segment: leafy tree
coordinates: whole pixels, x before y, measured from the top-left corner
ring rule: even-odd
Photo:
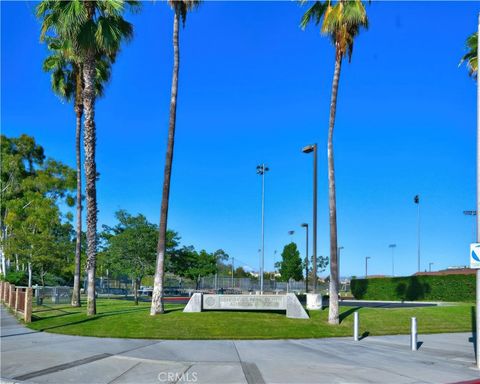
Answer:
[[[80,59],[83,78],[83,89],[82,94],[84,114],[84,140],[86,187],[87,225],[87,272],[88,280],[87,303],[87,315],[96,315],[95,286],[95,279],[97,244],[97,212],[96,183],[97,175],[95,155],[96,147],[95,109],[96,93],[96,70],[99,55],[107,55],[113,62],[119,50],[122,42],[131,38],[133,34],[133,26],[123,18],[126,8],[135,9],[140,5],[138,1],[113,0],[93,1],[61,1],[43,0],[37,7],[37,15],[42,21],[41,39],[50,32],[63,41],[70,41],[75,50],[75,56]]]
[[[199,282],[201,277],[212,275],[217,271],[217,259],[214,253],[209,253],[204,250],[197,252],[193,246],[185,246],[172,254],[172,262],[175,268],[174,273],[182,277],[188,278],[196,282],[196,288],[198,289]]]
[[[153,273],[156,253],[156,246],[158,239],[158,229],[156,225],[148,222],[144,215],[133,216],[124,210],[120,210],[115,213],[118,224],[113,227],[105,227],[107,233],[104,233],[107,243],[106,256],[109,260],[114,270],[125,273],[134,279],[134,290],[135,304],[138,304],[138,290],[142,277],[148,274]]]
[[[74,48],[69,40],[64,39],[58,38],[47,38],[48,46],[50,54],[43,62],[43,69],[48,72],[51,72],[51,85],[53,92],[59,96],[63,101],[69,102],[73,100],[74,109],[76,117],[76,136],[75,141],[77,184],[77,190],[76,203],[77,207],[76,220],[76,238],[75,259],[74,282],[71,304],[76,307],[80,307],[80,277],[82,246],[82,183],[81,179],[82,175],[81,168],[81,128],[83,112],[83,100],[82,95],[83,91],[82,66],[80,58],[76,56]],[[111,63],[109,58],[105,55],[99,54],[97,62],[95,88],[97,97],[103,95],[104,84],[109,80],[111,71],[110,70]]]
[[[279,270],[280,275],[282,281],[288,281],[291,279],[298,281],[302,280],[302,261],[297,246],[293,241],[285,246],[281,255],[282,259],[281,261],[276,263],[276,266]]]
[[[176,121],[177,98],[178,88],[179,62],[179,24],[181,19],[185,26],[187,12],[198,6],[200,2],[199,0],[168,0],[174,11],[173,34],[173,40],[174,56],[172,80],[170,104],[170,113],[166,157],[164,169],[164,174],[159,231],[159,240],[157,250],[157,255],[156,268],[154,280],[154,287],[150,312],[150,315],[154,315],[164,313],[163,295],[164,287],[164,280],[166,249],[166,237],[171,174],[172,170]]]
[[[2,235],[1,250],[4,257],[11,258],[15,257],[18,263],[30,263],[40,276],[41,283],[45,284],[44,277],[49,272],[61,272],[65,264],[69,262],[69,254],[73,251],[71,219],[71,214],[62,214],[59,208],[59,204],[73,205],[73,198],[70,194],[75,185],[75,172],[67,166],[52,159],[45,159],[43,148],[37,144],[33,138],[23,134],[18,138],[9,138],[2,135],[1,140],[1,192],[1,223]]]
[[[329,261],[328,257],[324,256],[317,256],[317,273],[321,273],[321,272],[325,271],[329,263]],[[309,281],[313,281],[314,276],[313,275],[313,271],[311,267],[309,270],[309,274],[308,279]],[[313,265],[313,255],[310,260],[310,265]],[[305,265],[303,267],[305,270]]]
[[[234,277],[239,278],[246,278],[251,277],[251,274],[249,272],[245,271],[243,267],[239,266],[241,267],[237,267],[234,272]]]
[[[330,265],[331,271],[329,317],[329,324],[339,324],[338,294],[339,284],[337,250],[337,230],[336,197],[334,162],[333,141],[338,89],[343,57],[348,56],[349,62],[352,56],[354,41],[362,28],[368,28],[368,20],[364,4],[359,0],[340,0],[335,3],[331,1],[316,1],[305,13],[301,21],[301,27],[305,28],[311,21],[316,25],[321,25],[321,33],[330,37],[335,49],[335,63],[331,94],[327,152],[328,162],[329,206],[330,236]],[[300,1],[305,4],[306,0]]]
[[[460,62],[460,65],[465,62],[469,72],[469,75],[475,79],[477,79],[478,73],[478,59],[477,55],[478,51],[478,32],[475,32],[467,38],[466,43],[466,47],[468,51],[462,58]]]

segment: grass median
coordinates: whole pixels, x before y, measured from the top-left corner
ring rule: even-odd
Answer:
[[[290,319],[280,312],[250,312],[222,311],[195,313],[182,313],[184,305],[166,304],[166,313],[155,316],[149,316],[150,303],[143,302],[136,306],[130,301],[107,299],[99,299],[97,303],[97,316],[87,317],[85,306],[74,308],[67,305],[50,305],[34,306],[33,321],[28,327],[35,330],[72,335],[107,337],[152,339],[269,339],[337,337],[352,336],[353,312],[358,310],[360,317],[360,333],[371,336],[393,334],[409,334],[411,317],[417,317],[419,333],[464,332],[472,331],[472,324],[474,317],[474,305],[464,303],[448,306],[412,308],[372,308],[340,307],[341,324],[333,327],[327,323],[328,309],[320,311],[310,311],[310,320]]]

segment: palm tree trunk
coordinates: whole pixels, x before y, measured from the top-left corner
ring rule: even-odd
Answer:
[[[329,122],[328,143],[327,149],[328,161],[329,207],[330,239],[330,278],[329,301],[329,315],[328,322],[331,324],[339,324],[339,302],[338,304],[339,273],[337,231],[336,202],[336,193],[335,180],[334,161],[333,138],[336,110],[338,88],[342,61],[342,57],[337,48],[335,66],[332,86]]]
[[[150,315],[155,315],[164,312],[163,298],[164,268],[164,264],[166,248],[166,236],[168,212],[170,184],[174,147],[174,143],[176,119],[177,92],[178,88],[179,58],[179,40],[180,2],[177,2],[175,9],[173,32],[174,60],[173,68],[171,94],[169,127],[167,147],[164,174],[159,231],[159,237],[157,249],[157,258],[154,285]]]
[[[83,64],[83,72],[84,88],[83,93],[84,117],[84,142],[85,162],[84,162],[86,181],[86,203],[87,213],[86,217],[87,233],[87,315],[96,315],[95,285],[96,251],[97,204],[96,197],[96,177],[97,177],[95,156],[96,142],[96,134],[94,117],[95,107],[95,67],[96,63],[94,50],[90,49],[86,54]],[[87,12],[87,18],[92,21],[95,11],[95,2],[89,1],[83,2]]]
[[[76,156],[77,188],[77,207],[76,238],[75,259],[74,282],[71,305],[75,307],[81,307],[80,292],[80,281],[81,259],[81,245],[82,223],[82,200],[81,163],[81,123],[83,112],[83,105],[81,96],[82,90],[82,74],[79,70],[76,81],[77,83],[77,87],[75,101],[76,123]]]

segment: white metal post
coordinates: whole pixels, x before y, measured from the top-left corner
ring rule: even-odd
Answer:
[[[412,317],[411,320],[411,336],[410,340],[411,348],[412,351],[417,351],[417,321],[415,317]]]
[[[359,341],[359,314],[357,310],[355,313],[354,311],[354,341]]]

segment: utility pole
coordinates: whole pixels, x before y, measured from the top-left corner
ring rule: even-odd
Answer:
[[[264,222],[265,200],[265,173],[270,170],[263,162],[260,166],[259,164],[256,169],[258,174],[262,176],[262,209],[261,213],[262,219],[262,228],[261,232],[262,244],[261,252],[260,269],[260,293],[263,294],[264,286],[264,280],[263,276],[264,268]]]

